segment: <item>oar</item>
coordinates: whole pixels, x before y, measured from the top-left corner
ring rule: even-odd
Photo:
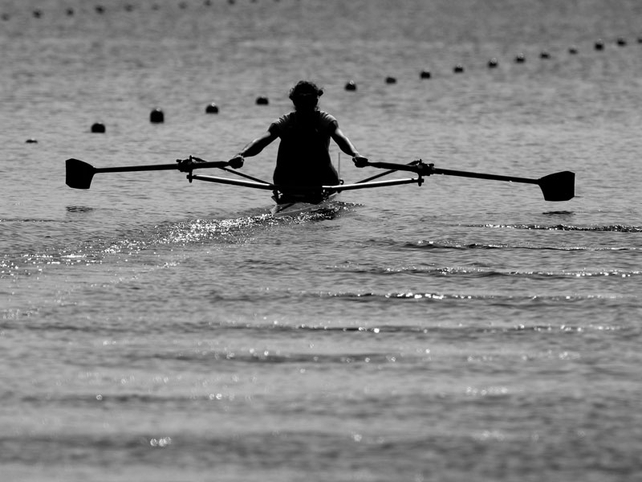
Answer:
[[[192,169],[201,168],[220,168],[227,167],[230,163],[221,161],[217,162],[199,162],[181,165],[181,163],[148,165],[96,168],[90,164],[80,160],[71,158],[66,160],[66,183],[69,187],[77,189],[89,189],[94,175],[97,173],[122,172],[145,171],[172,170],[181,170],[186,172]]]
[[[560,172],[548,175],[538,179],[499,175],[436,168],[431,164],[426,164],[422,162],[409,165],[381,162],[369,162],[367,166],[391,170],[398,170],[414,172],[420,175],[427,175],[437,174],[502,181],[535,184],[539,185],[546,201],[566,201],[574,198],[575,182],[575,173],[568,171]]]

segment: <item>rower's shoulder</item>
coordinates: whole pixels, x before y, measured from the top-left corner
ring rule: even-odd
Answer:
[[[269,132],[279,131],[286,126],[292,125],[293,121],[294,112],[290,112],[290,113],[282,115],[273,122],[268,129]]]
[[[319,110],[318,113],[321,119],[329,119],[336,120],[336,118],[332,115],[325,111]]]
[[[338,122],[336,118],[332,115],[325,111],[323,111],[319,110],[318,113],[321,123],[327,126],[333,124],[337,124],[338,126]]]

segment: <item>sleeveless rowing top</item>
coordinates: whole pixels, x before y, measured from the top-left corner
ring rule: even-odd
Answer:
[[[340,183],[337,171],[332,164],[329,152],[330,139],[338,126],[337,120],[328,113],[317,110],[309,116],[294,112],[281,117],[269,126],[269,131],[280,138],[276,166],[274,173],[274,184],[281,186],[305,186],[336,185]]]

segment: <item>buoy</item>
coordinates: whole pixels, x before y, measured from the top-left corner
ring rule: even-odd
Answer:
[[[498,66],[498,60],[495,58],[491,58],[488,62],[488,67],[491,68],[497,68]]]
[[[388,84],[394,84],[398,81],[397,80],[395,77],[389,76],[387,78],[386,76],[385,82]]]
[[[523,53],[519,53],[515,58],[515,62],[518,63],[524,63],[526,59],[525,60],[525,56]]]
[[[453,72],[456,73],[462,73],[464,72],[464,68],[463,65],[459,64],[458,64],[454,67]]]
[[[540,54],[540,58],[543,59],[550,59],[550,54],[546,51],[542,51]]]
[[[348,91],[355,91],[357,90],[357,86],[355,82],[351,80],[345,86],[345,90]]]
[[[91,132],[94,133],[105,133],[106,131],[105,125],[102,123],[96,122],[98,123],[94,123],[91,127]]]
[[[594,46],[596,51],[597,50],[600,51],[604,49],[604,43],[601,39],[597,41],[596,41]]]
[[[256,104],[259,105],[269,105],[269,100],[267,97],[263,96],[259,96],[256,100]]]
[[[426,70],[422,70],[420,74],[420,78],[423,79],[430,79],[431,77],[431,72]]]
[[[97,5],[95,8],[96,13],[101,14],[103,14],[105,12],[105,8],[101,5]]]
[[[25,142],[29,144],[37,144],[38,142],[38,140],[34,138],[30,138],[25,141]]]
[[[42,11],[40,10],[34,10],[32,13],[34,18],[41,18],[42,15]]]
[[[206,107],[205,112],[209,114],[218,114],[219,112],[219,108],[215,103],[211,103]]]
[[[627,41],[623,37],[619,37],[617,40],[617,45],[620,46],[625,46],[627,45]]]
[[[569,48],[569,54],[574,55],[578,53],[578,49],[574,46],[573,46]]]
[[[153,123],[163,123],[164,121],[164,114],[162,110],[158,109],[154,109],[150,114],[150,122]]]

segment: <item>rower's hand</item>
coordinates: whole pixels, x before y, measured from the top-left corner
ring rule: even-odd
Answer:
[[[238,169],[244,166],[244,157],[240,155],[237,155],[228,161],[229,164],[231,168]]]
[[[352,159],[356,167],[361,168],[366,167],[369,163],[369,162],[368,158],[360,156],[356,156],[352,158]]]

